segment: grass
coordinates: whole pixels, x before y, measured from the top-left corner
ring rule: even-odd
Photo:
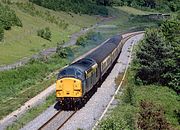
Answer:
[[[0,89],[0,106],[1,104],[0,113],[0,119],[17,109],[27,101],[38,94],[39,93],[52,84],[55,83],[56,79],[54,75],[49,81],[47,77],[52,71],[53,70],[57,70],[69,62],[65,59],[61,59],[57,57],[55,57],[48,61],[48,63],[44,62],[35,61],[34,63],[29,63],[29,64],[17,69],[12,70],[3,72],[0,72],[0,80],[1,84]]]
[[[23,116],[18,120],[13,123],[14,124],[7,127],[7,130],[18,130],[24,126],[26,124],[31,121],[31,120],[39,115],[39,113],[41,113],[54,103],[55,97],[54,93],[53,95],[49,96],[46,100],[46,102],[42,103],[42,104],[31,109],[27,111],[25,115]]]
[[[125,12],[129,14],[138,15],[145,15],[152,14],[152,12],[144,11],[131,7],[125,6],[116,7],[118,8],[118,9]]]
[[[136,129],[137,127],[138,114],[140,110],[140,102],[143,100],[150,102],[153,102],[158,109],[159,107],[164,110],[164,114],[167,121],[170,125],[172,129],[180,129],[178,120],[178,116],[175,113],[176,110],[179,110],[180,106],[180,98],[173,90],[169,88],[164,86],[150,85],[145,86],[143,85],[135,85],[133,78],[133,73],[130,69],[128,72],[127,78],[127,82],[123,88],[123,95],[118,95],[116,99],[119,101],[118,105],[110,111],[106,118],[102,121],[98,127],[98,129],[108,130],[109,129],[113,128],[114,129]],[[134,91],[129,92],[128,88],[129,88]],[[129,100],[130,98],[131,96],[131,100]]]
[[[79,31],[81,28],[88,27],[96,23],[99,20],[95,17],[86,15],[71,14],[71,15],[67,13],[61,12],[57,12],[46,9],[45,8],[34,5],[36,11],[40,11],[44,13],[48,11],[53,16],[57,17],[58,19],[63,21],[69,25],[66,30],[64,29],[55,24],[50,22],[45,19],[45,17],[32,16],[28,11],[26,12],[21,9],[14,4],[10,5],[11,9],[15,10],[16,13],[18,17],[19,17],[23,24],[22,28],[18,27],[14,27],[9,31],[5,31],[4,41],[0,43],[0,56],[1,54],[0,61],[0,65],[4,65],[12,63],[23,58],[24,57],[28,57],[32,55],[33,54],[37,53],[41,50],[52,47],[56,46],[56,42],[66,41],[68,40],[70,35],[75,32]],[[51,41],[46,40],[41,38],[37,36],[37,30],[39,29],[46,28],[44,27],[49,27],[52,33],[52,37]]]

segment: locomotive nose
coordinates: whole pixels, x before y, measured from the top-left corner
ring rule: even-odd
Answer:
[[[63,78],[56,81],[56,95],[57,99],[59,97],[81,97],[82,95],[82,85],[81,80],[73,78]]]

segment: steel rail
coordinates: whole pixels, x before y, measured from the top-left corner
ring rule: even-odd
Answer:
[[[56,116],[57,118],[57,114],[58,115],[63,111],[59,111],[54,115],[46,122],[37,130],[43,130],[43,128],[49,124]]]
[[[65,124],[67,123],[67,120],[68,122],[70,118],[71,120],[71,117],[78,111],[74,111],[63,123],[59,126],[57,130],[60,130],[64,125]]]

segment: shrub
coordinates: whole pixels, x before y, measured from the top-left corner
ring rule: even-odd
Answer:
[[[84,36],[81,36],[77,39],[76,44],[76,45],[85,46],[86,38]]]
[[[9,6],[5,6],[0,3],[0,23],[4,29],[8,30],[11,29],[12,26],[18,26],[22,27],[22,24],[20,20],[16,15],[14,11],[9,8]]]
[[[88,43],[88,39],[90,41],[97,41],[102,39],[102,37],[100,33],[101,32],[95,32],[91,31],[87,33],[86,34],[79,37],[76,42],[76,45],[84,46]]]
[[[135,99],[134,95],[135,97],[134,88],[132,86],[128,86],[125,91],[125,94],[123,98],[123,102],[127,104],[134,105],[135,103]]]
[[[61,44],[57,43],[57,47],[56,52],[57,53],[59,57],[64,58],[66,58],[68,54],[67,49],[63,47],[62,46]]]
[[[140,108],[139,117],[137,123],[138,129],[147,130],[163,129],[170,130],[170,126],[168,122],[166,120],[163,109],[156,106],[151,102],[147,101],[141,101],[140,104]]]
[[[44,29],[37,30],[37,35],[47,40],[51,40],[51,32],[49,28],[50,27],[47,27]]]

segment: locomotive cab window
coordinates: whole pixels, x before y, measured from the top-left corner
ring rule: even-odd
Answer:
[[[73,68],[67,68],[63,70],[59,73],[58,78],[66,77],[67,76],[71,76],[77,78],[84,79],[84,75],[80,70]]]

